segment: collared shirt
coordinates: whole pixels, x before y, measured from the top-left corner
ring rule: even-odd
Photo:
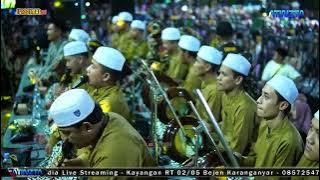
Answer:
[[[252,143],[254,136],[254,130],[256,123],[256,103],[243,89],[239,89],[227,95],[227,94],[223,93],[222,98],[222,103],[221,116],[222,120],[221,125],[221,129],[231,149],[242,154],[247,154],[249,151],[250,143]]]
[[[302,75],[295,69],[291,65],[287,64],[280,64],[274,61],[275,60],[270,60],[265,67],[262,74],[262,79],[263,81],[267,81],[269,80],[276,75],[282,75],[287,77],[293,80],[294,80],[298,77]]]
[[[179,53],[177,52],[171,55],[168,56],[170,56],[169,63],[169,67],[167,71],[166,70],[166,75],[172,78],[177,78],[177,75],[175,73],[175,69],[177,64],[179,64],[180,58]]]
[[[131,121],[129,108],[127,103],[125,100],[124,95],[121,89],[118,85],[116,85],[112,86],[104,87],[93,90],[91,95],[95,101],[99,103],[104,113],[105,112],[113,112],[117,113],[121,115],[130,122]]]
[[[192,64],[189,68],[188,73],[184,82],[184,87],[191,95],[191,96],[195,98],[195,96],[193,92],[196,89],[201,88],[202,81],[200,77],[196,73],[195,68]]]
[[[144,40],[135,40],[131,38],[128,38],[128,42],[121,42],[128,44],[119,50],[124,54],[124,55],[126,59],[130,62],[136,57],[145,58],[148,52],[148,46],[146,41]]]
[[[303,167],[310,168],[319,168],[319,161],[312,161],[308,159],[307,159],[305,155],[302,155],[302,156],[298,164],[297,163],[297,167],[300,167],[305,168]],[[310,170],[309,173],[306,171],[305,174],[306,175],[308,176],[292,176],[291,180],[317,180],[319,179],[318,174],[317,176],[314,172],[313,175]]]
[[[155,163],[147,147],[146,143],[140,135],[124,118],[117,114],[113,112],[109,113],[109,119],[105,127],[101,136],[93,148],[89,157],[89,161],[90,167],[100,168],[115,167],[154,167]],[[106,180],[106,177],[101,178]]]
[[[266,120],[262,120],[259,129],[259,133],[257,141],[254,146],[248,157],[243,162],[244,165],[259,167],[292,167],[296,165],[303,152],[303,142],[301,138],[299,133],[292,123],[288,119],[286,116],[281,122],[277,128],[271,129],[268,126]]]
[[[216,77],[212,77],[207,80],[203,81],[201,86],[201,90],[205,99],[207,102],[217,122],[220,122],[221,120],[221,108],[222,94],[223,92],[222,91],[218,91],[216,85],[216,81],[217,81]],[[211,125],[211,122],[208,117],[207,113],[204,108],[202,104],[198,99],[196,102],[196,106],[200,116],[204,120],[210,123]]]

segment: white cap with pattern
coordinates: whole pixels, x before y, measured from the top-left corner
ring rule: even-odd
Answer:
[[[88,93],[83,89],[73,89],[63,93],[54,101],[49,110],[49,115],[57,125],[59,127],[68,127],[80,122],[90,115],[93,111],[95,106],[95,103]]]
[[[195,52],[199,51],[201,44],[199,40],[193,36],[187,35],[183,35],[180,37],[179,44],[178,42],[179,47],[185,50],[186,50],[190,51]]]
[[[98,63],[108,68],[118,71],[122,71],[125,61],[125,57],[123,56],[121,52],[113,48],[107,47],[99,47],[95,52],[93,56],[93,59]]]
[[[138,29],[141,30],[145,30],[146,26],[145,23],[139,20],[133,20],[130,26],[132,28]]]
[[[119,20],[122,20],[131,22],[133,19],[133,17],[131,13],[127,12],[120,12],[118,16]]]
[[[81,29],[72,29],[68,37],[70,41],[71,40],[76,41],[81,41],[85,43],[87,43],[88,42],[90,38],[89,34],[85,31]]]
[[[79,54],[83,53],[88,52],[88,48],[87,48],[86,44],[81,41],[72,41],[68,43],[64,46],[63,50],[64,56],[70,56]]]
[[[112,21],[113,24],[116,24],[119,18],[118,16],[113,16]]]
[[[285,76],[280,75],[276,75],[270,80],[265,84],[267,84],[269,85],[276,91],[285,99],[291,104],[293,104],[298,96],[298,90],[293,80]]]
[[[164,40],[168,40],[170,41],[175,40],[179,40],[181,36],[179,29],[172,27],[167,27],[169,28],[164,28],[166,29],[162,30],[161,35],[161,39]]]
[[[251,65],[249,61],[246,58],[239,54],[229,53],[223,61],[222,64],[223,65],[243,75],[248,76],[248,75],[250,71]]]
[[[206,61],[213,64],[220,65],[223,57],[222,53],[215,48],[212,48],[214,47],[203,45],[205,46],[201,46],[199,52],[198,50],[197,56]]]

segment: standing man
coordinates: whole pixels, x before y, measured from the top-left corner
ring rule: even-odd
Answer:
[[[219,75],[217,79],[217,90],[223,91],[222,100],[221,119],[222,117],[221,128],[222,132],[225,136],[226,140],[230,147],[233,151],[240,152],[245,154],[249,152],[250,144],[253,140],[255,121],[256,106],[255,102],[245,91],[243,87],[246,79],[250,71],[251,65],[247,59],[241,55],[237,54],[229,53],[224,60],[219,70]]]
[[[277,48],[274,54],[273,59],[268,62],[265,67],[262,74],[262,78],[261,79],[263,84],[267,81],[269,80],[276,75],[282,75],[287,77],[297,82],[298,81],[301,79],[301,75],[295,68],[288,64],[284,62],[284,60],[287,55],[287,50],[286,50],[282,48]]]
[[[82,89],[72,89],[60,95],[53,103],[49,111],[50,116],[58,126],[63,141],[67,141],[73,144],[76,148],[91,147],[88,161],[89,167],[103,168],[112,167],[151,167],[155,165],[145,142],[136,130],[121,116],[115,113],[103,113],[99,105],[95,103],[86,91]],[[67,164],[69,160],[65,160],[65,164]]]
[[[223,57],[225,58],[228,53],[238,53],[241,51],[239,47],[237,46],[233,40],[233,35],[234,31],[231,24],[230,23],[226,21],[221,21],[223,22],[219,22],[216,29],[217,38],[216,38],[218,41],[218,48],[222,53],[223,51]],[[215,47],[214,40],[213,40],[211,45]]]
[[[264,167],[291,167],[296,165],[303,152],[303,142],[299,133],[293,124],[289,121],[288,117],[291,107],[298,95],[298,91],[293,81],[287,77],[278,75],[268,81],[262,90],[262,94],[257,101],[257,115],[263,119],[260,124],[258,137],[256,143],[247,157],[236,154],[240,159],[240,163],[245,166]]]
[[[104,113],[105,112],[114,112],[120,114],[124,117],[129,121],[131,120],[130,115],[128,104],[124,98],[124,95],[118,83],[121,78],[125,60],[124,56],[117,50],[112,48],[106,47],[99,47],[96,51],[93,56],[92,63],[87,69],[87,75],[89,78],[88,84],[95,89],[91,94],[95,100],[99,103]]]

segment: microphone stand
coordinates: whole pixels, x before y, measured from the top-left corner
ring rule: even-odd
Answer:
[[[230,149],[223,136],[223,134],[218,124],[211,111],[209,106],[204,97],[201,91],[202,90],[196,89],[196,93],[205,109],[208,115],[208,116],[212,123],[214,127],[216,133],[217,133],[220,140],[223,146],[226,151],[229,158],[233,167],[239,167],[239,165],[237,161],[233,155],[232,150]]]
[[[213,145],[218,156],[220,160],[225,166],[229,166],[227,162],[226,162],[218,148],[218,147],[210,133],[208,129],[204,123],[192,101],[188,101],[188,103],[193,111],[195,115],[198,120],[199,124],[199,126],[195,128],[196,132],[196,136],[199,140],[199,138],[201,131],[204,131],[206,135],[207,135],[210,140],[210,141]],[[198,139],[197,141],[196,146],[196,151],[195,162],[197,168],[198,166],[198,148],[200,147],[200,143]]]

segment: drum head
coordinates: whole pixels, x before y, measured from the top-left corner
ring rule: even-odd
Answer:
[[[184,117],[191,114],[191,109],[189,106],[187,102],[190,101],[195,102],[191,96],[188,92],[188,91],[183,88],[179,87],[170,87],[166,92],[169,99],[178,116],[180,117]],[[159,105],[158,116],[160,121],[165,124],[168,124],[174,117],[167,104],[164,98],[159,102],[158,107]]]
[[[177,162],[182,163],[196,154],[196,142],[198,139],[198,144],[200,145],[198,151],[200,156],[204,155],[204,152],[206,152],[206,148],[207,139],[205,134],[203,133],[202,132],[198,138],[196,138],[196,133],[195,128],[199,125],[196,119],[195,119],[191,117],[184,117],[180,119],[186,133],[186,139],[183,135],[182,131],[176,121],[174,120],[169,123],[163,139],[163,153],[167,155],[173,160]]]

